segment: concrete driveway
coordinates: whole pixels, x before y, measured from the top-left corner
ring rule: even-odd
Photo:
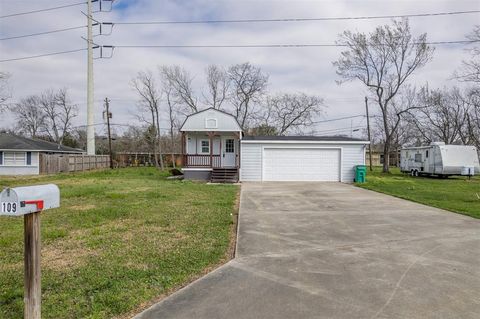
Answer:
[[[243,183],[242,188],[237,257],[233,260],[142,313],[137,318],[230,318],[296,318],[480,318],[480,221],[467,217],[339,183]]]

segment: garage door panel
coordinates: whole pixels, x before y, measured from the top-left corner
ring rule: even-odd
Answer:
[[[265,148],[264,151],[263,179],[266,181],[340,181],[340,149],[306,148]]]

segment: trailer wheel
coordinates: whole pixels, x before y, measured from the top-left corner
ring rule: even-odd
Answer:
[[[417,176],[418,178],[419,174],[418,170],[415,170],[414,172],[416,178]]]
[[[410,174],[413,178],[415,175],[413,168],[410,172]]]

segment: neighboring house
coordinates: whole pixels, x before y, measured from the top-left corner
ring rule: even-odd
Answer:
[[[355,165],[365,165],[365,147],[369,142],[363,140],[345,137],[307,136],[243,136],[240,126],[232,115],[213,109],[207,109],[188,116],[181,128],[184,159],[184,173],[186,179],[196,179],[218,181],[324,181],[353,182]]]
[[[59,153],[68,154],[83,154],[82,150],[72,148],[41,140],[27,138],[10,134],[0,133],[0,175],[35,175],[39,174],[40,154],[55,154]]]
[[[383,147],[377,147],[373,146],[372,149],[372,165],[375,166],[379,166],[383,165],[385,158],[383,150]],[[390,166],[399,166],[398,164],[400,157],[400,150],[397,150],[397,154],[395,154],[396,152],[391,150],[390,155],[390,163],[389,161]],[[370,153],[367,147],[366,154],[366,160],[367,166],[369,163],[369,159]]]

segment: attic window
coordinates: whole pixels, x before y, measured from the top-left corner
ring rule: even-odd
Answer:
[[[212,129],[217,128],[217,119],[213,118],[207,118],[205,121],[205,128],[210,129]]]

